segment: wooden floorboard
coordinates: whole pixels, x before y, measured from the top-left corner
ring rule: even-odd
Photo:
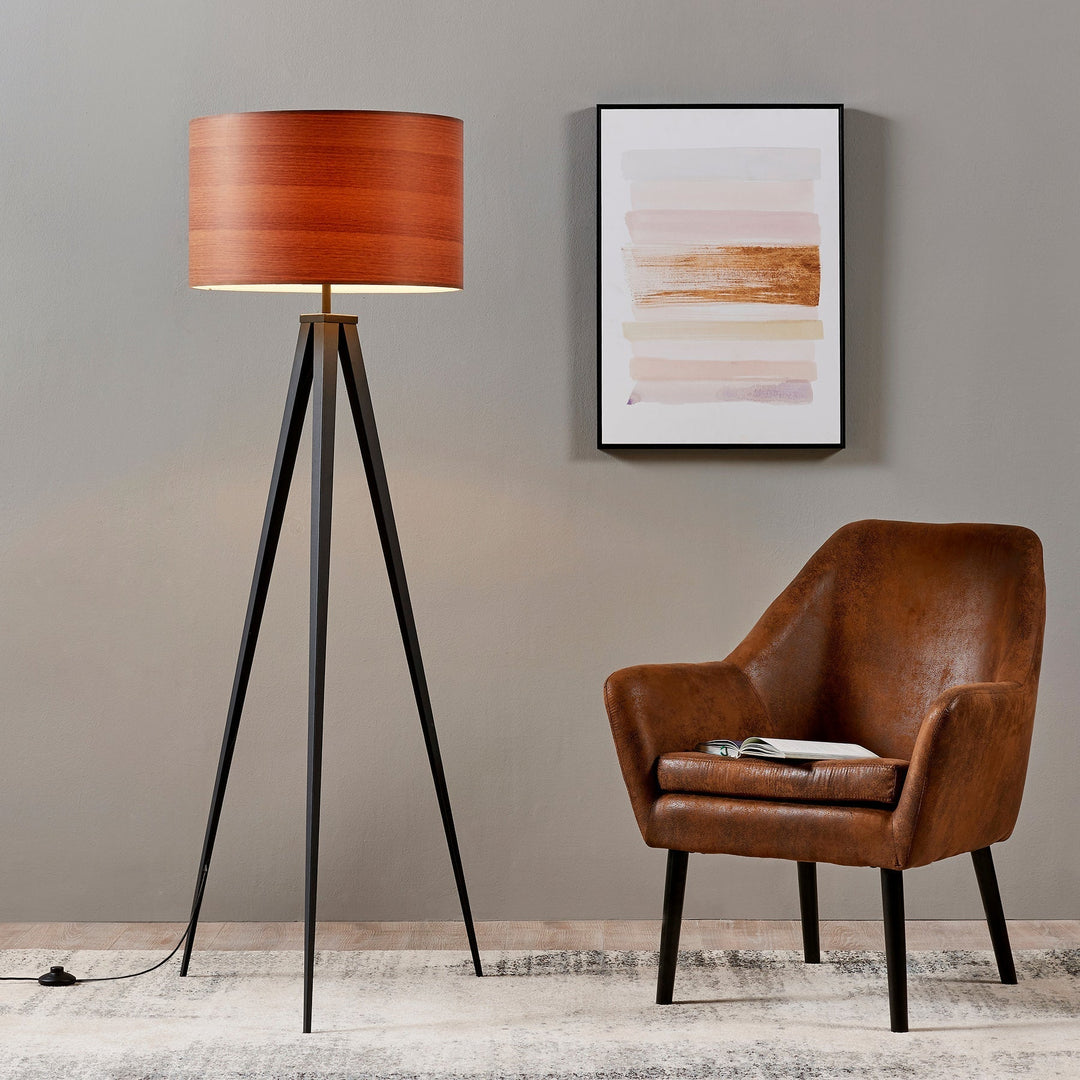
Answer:
[[[481,950],[657,950],[661,925],[655,920],[612,920],[608,921],[534,921],[482,922],[475,925]],[[173,947],[184,930],[181,923],[0,923],[0,949],[121,949],[166,950]],[[402,949],[467,950],[467,939],[461,922],[319,922],[316,943],[321,950],[393,950]],[[801,949],[801,930],[798,920],[685,920],[680,939],[681,949]],[[194,947],[198,950],[289,950],[302,948],[302,923],[221,923],[201,922]],[[945,949],[990,949],[986,924],[978,920],[933,921],[907,921],[907,943],[910,951]],[[1010,921],[1010,938],[1015,949],[1080,947],[1080,920]],[[822,921],[820,929],[822,950],[881,950],[885,947],[881,922],[869,921]]]
[[[35,949],[39,948],[105,950],[113,948],[115,942],[130,924],[112,923],[66,922],[62,923],[22,923],[23,930],[16,943],[5,944],[4,948]],[[0,941],[5,936],[0,930]]]
[[[259,922],[244,922],[242,923],[223,923],[212,945],[206,947],[218,950],[280,950],[303,949],[303,924],[299,922],[281,923]]]
[[[611,950],[639,950],[645,948],[658,948],[661,925],[660,921],[638,921],[619,920],[602,922],[603,948]],[[683,947],[691,947],[689,938],[683,943]],[[693,924],[688,920],[684,925],[689,929]]]
[[[598,921],[593,922],[573,921],[519,921],[505,923],[507,938],[506,948],[529,950],[586,950],[603,948],[603,923]]]

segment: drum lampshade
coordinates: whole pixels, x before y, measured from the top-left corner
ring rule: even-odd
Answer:
[[[328,283],[338,292],[417,292],[461,289],[463,256],[463,125],[459,119],[431,114],[369,111],[287,111],[228,114],[194,119],[189,128],[189,283],[197,288],[313,292]]]

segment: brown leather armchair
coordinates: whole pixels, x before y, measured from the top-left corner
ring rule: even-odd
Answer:
[[[1022,801],[1042,649],[1045,597],[1040,540],[1026,528],[997,525],[861,521],[842,528],[822,546],[736,649],[722,662],[635,666],[615,672],[605,684],[605,700],[622,771],[641,833],[648,846],[669,849],[656,1002],[672,1002],[688,853],[725,853],[797,861],[805,960],[819,962],[816,863],[880,867],[892,1031],[908,1030],[903,870],[971,852],[1002,983],[1017,981],[989,846],[1010,836]],[[740,739],[751,735],[856,742],[881,758],[796,764],[694,753],[695,744],[714,737]]]

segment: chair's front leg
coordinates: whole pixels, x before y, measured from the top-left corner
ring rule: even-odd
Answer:
[[[994,865],[990,847],[971,852],[1001,982],[1005,984],[1016,984],[1017,978]]]
[[[882,868],[881,879],[891,1028],[892,1032],[908,1032],[908,1025],[906,947],[906,935],[902,871]]]
[[[688,862],[688,853],[669,849],[667,864],[656,1000],[661,1005],[671,1004],[678,956],[678,950]]]
[[[820,963],[820,940],[816,864],[800,862],[797,865],[804,958],[806,963]]]

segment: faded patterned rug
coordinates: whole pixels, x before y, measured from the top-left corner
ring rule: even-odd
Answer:
[[[485,952],[486,978],[476,979],[463,953],[403,951],[319,953],[316,972],[313,1034],[301,1035],[301,954],[297,952],[196,952],[188,979],[179,979],[175,962],[143,978],[52,989],[29,983],[0,983],[0,1077],[28,1080],[64,1075],[82,1080],[263,1080],[407,1080],[490,1080],[512,1078],[631,1080],[891,1078],[909,1080],[1080,1078],[1080,950],[1017,951],[1018,986],[1000,985],[990,952],[911,953],[909,958],[910,1034],[890,1033],[883,953],[830,952],[821,965],[805,965],[794,952],[688,951],[681,954],[673,1006],[654,1005],[655,952]],[[157,958],[149,952],[3,952],[1,974],[35,973],[57,962],[85,978],[139,969]]]

